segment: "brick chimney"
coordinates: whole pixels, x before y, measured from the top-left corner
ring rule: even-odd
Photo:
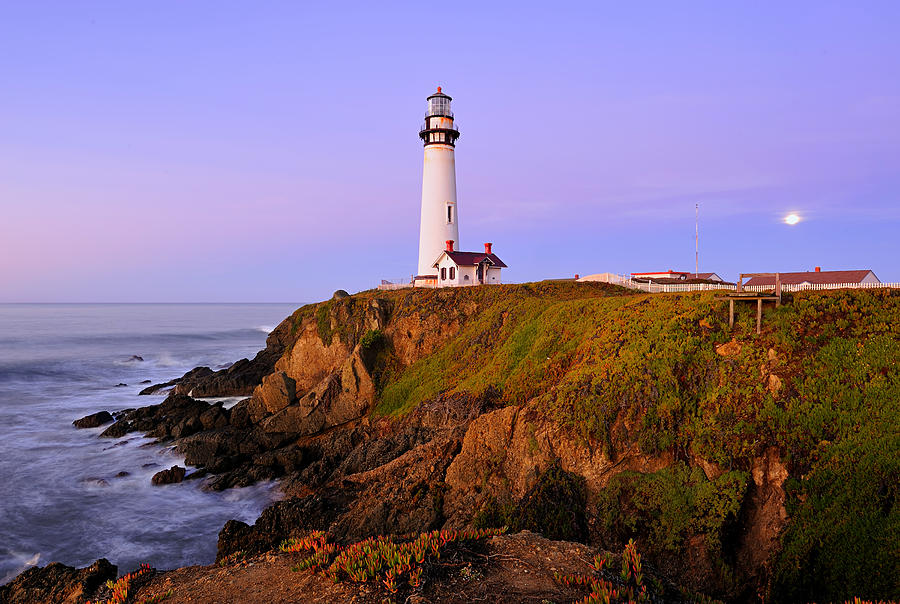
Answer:
[[[815,272],[821,272],[821,268],[820,266],[816,266],[815,268]]]
[[[446,240],[446,251],[450,252],[454,251],[454,240]]]
[[[492,243],[487,242],[485,243],[484,244],[484,253],[487,254],[491,254],[492,252]]]

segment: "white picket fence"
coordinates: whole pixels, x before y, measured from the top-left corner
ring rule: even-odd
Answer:
[[[377,286],[377,290],[397,290],[402,289],[409,288],[413,287],[412,283],[382,283]]]
[[[649,282],[639,282],[625,276],[607,273],[596,275],[588,275],[577,280],[583,282],[605,282],[649,293],[669,293],[720,290],[736,290],[735,285],[720,283],[688,283],[660,284]],[[782,284],[782,292],[793,292],[809,290],[854,289],[885,288],[900,288],[900,283],[851,283],[829,284]],[[410,282],[384,282],[378,286],[378,290],[395,290],[413,287]],[[774,285],[754,286],[745,286],[742,291],[753,292],[765,292],[774,290]],[[435,286],[419,286],[423,287],[437,287]]]
[[[721,290],[734,290],[735,286],[731,284],[717,283],[690,283],[660,284],[649,282],[639,282],[625,276],[607,273],[596,275],[589,275],[577,280],[585,283],[589,281],[610,283],[628,288],[651,293],[664,293]]]

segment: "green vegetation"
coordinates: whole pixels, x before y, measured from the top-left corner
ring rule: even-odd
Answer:
[[[130,601],[129,596],[129,592],[134,581],[143,578],[154,571],[149,564],[141,564],[137,570],[127,574],[115,581],[108,580],[106,584],[106,588],[109,592],[109,597],[104,600],[102,604],[124,604]],[[151,598],[142,600],[139,604],[148,604],[161,601],[171,596],[173,592],[169,591]],[[99,601],[94,604],[101,604]],[[91,604],[90,600],[87,604]]]
[[[619,558],[608,554],[598,554],[594,556],[592,566],[593,574],[555,575],[558,583],[568,586],[583,586],[590,589],[590,593],[575,604],[587,604],[636,603],[651,602],[664,588],[653,580],[645,581],[641,559],[633,540],[629,540]],[[648,592],[648,583],[652,584],[653,589]]]
[[[483,529],[479,530],[459,531],[452,530],[434,531],[406,538],[389,536],[373,537],[344,547],[329,541],[329,537],[320,530],[300,539],[291,538],[283,542],[280,548],[282,552],[301,553],[305,556],[293,570],[297,571],[310,569],[322,572],[334,582],[347,581],[361,583],[380,582],[389,593],[394,594],[405,585],[413,589],[419,588],[422,583],[422,575],[426,562],[435,562],[452,547],[469,542],[474,542],[504,533],[506,529]]]
[[[495,500],[489,500],[484,507],[474,518],[473,523],[474,528],[507,526],[513,532],[528,530],[539,533],[551,539],[587,542],[586,517],[586,491],[583,478],[563,470],[558,463],[554,463],[541,476],[529,493],[517,504],[510,502],[500,503]]]
[[[702,535],[714,556],[734,546],[728,529],[749,499],[751,467],[769,449],[787,465],[789,522],[775,566],[773,596],[776,600],[839,600],[857,596],[900,599],[900,329],[900,290],[849,290],[796,293],[779,309],[765,309],[762,334],[755,334],[755,307],[740,304],[734,331],[727,326],[727,306],[712,293],[643,295],[600,284],[546,283],[424,291],[408,290],[384,294],[397,317],[431,317],[459,331],[409,367],[384,363],[377,415],[399,417],[441,393],[496,393],[501,403],[530,405],[612,459],[629,449],[672,459],[670,467],[651,474],[624,473],[613,480],[595,503],[603,522],[617,539],[638,538],[650,556],[679,553],[690,536]],[[482,513],[484,523],[496,523],[518,512],[515,503],[496,504]],[[688,461],[699,457],[714,465],[718,477],[711,481]],[[368,292],[332,304],[361,304],[377,294]]]
[[[624,472],[615,476],[600,494],[598,505],[599,517],[606,538],[615,543],[639,536],[644,537],[654,551],[668,550],[677,552],[681,550],[685,539],[692,535],[704,535],[711,551],[721,556],[722,537],[728,524],[735,521],[740,510],[748,480],[747,472],[738,471],[727,472],[714,480],[708,480],[701,469],[678,463],[674,466],[652,473]]]

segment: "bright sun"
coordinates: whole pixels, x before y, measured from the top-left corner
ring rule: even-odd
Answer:
[[[795,213],[791,213],[784,217],[784,222],[789,225],[795,225],[800,222],[801,219],[799,215]]]

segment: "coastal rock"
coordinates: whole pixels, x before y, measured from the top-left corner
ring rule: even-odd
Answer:
[[[101,411],[86,416],[77,420],[73,421],[73,425],[77,428],[94,428],[113,421],[113,417],[108,411]]]
[[[151,481],[153,485],[159,486],[160,485],[173,484],[182,482],[185,476],[186,468],[176,465],[168,469],[158,472],[153,476]]]
[[[221,405],[217,404],[203,412],[199,416],[199,422],[204,430],[209,430],[223,428],[229,424],[229,415],[227,411],[223,409]]]
[[[98,589],[107,581],[117,579],[117,567],[103,557],[90,566],[80,569],[54,562],[44,567],[33,567],[20,574],[11,582],[0,587],[0,602],[11,604],[59,604],[80,603],[92,598]]]
[[[283,371],[278,371],[263,378],[261,385],[257,388],[255,394],[261,401],[263,405],[269,413],[277,413],[292,403],[296,400],[296,382]]]
[[[178,392],[184,394],[188,394],[191,390],[194,384],[214,374],[213,370],[208,367],[196,367],[188,372],[180,378],[176,378],[167,382],[152,385],[140,391],[138,395],[147,395],[160,393],[166,388],[179,387]]]
[[[132,429],[130,422],[126,420],[118,420],[100,434],[101,437],[116,438],[122,437],[129,433]]]

